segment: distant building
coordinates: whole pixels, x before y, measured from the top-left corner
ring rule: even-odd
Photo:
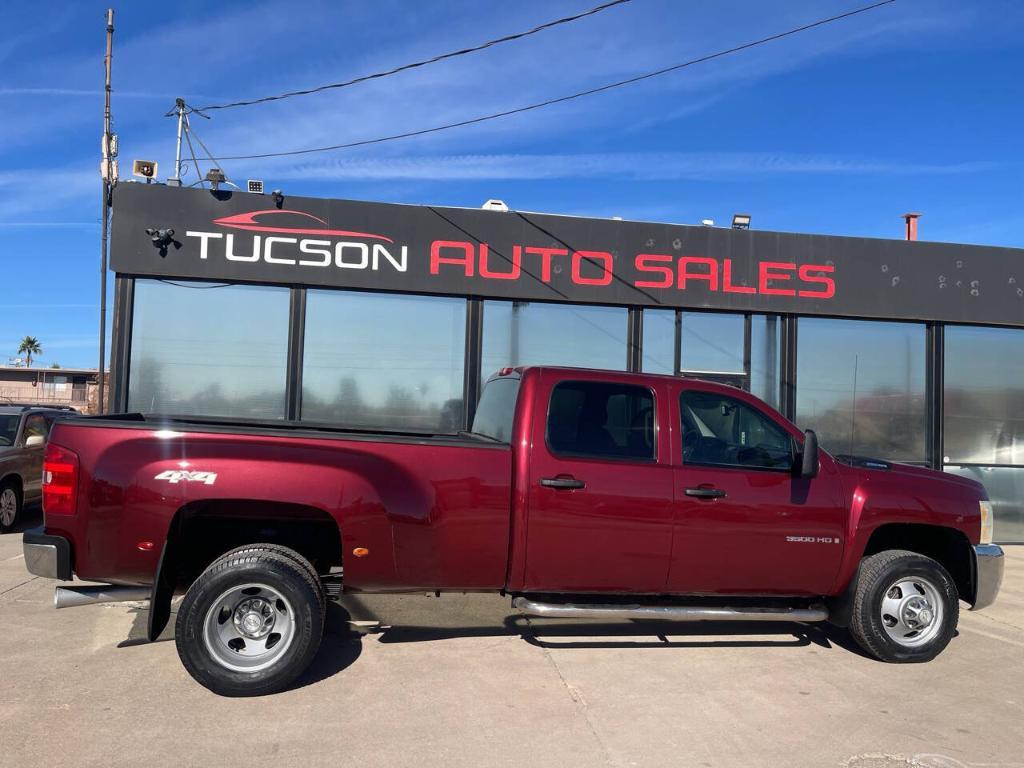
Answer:
[[[70,406],[83,413],[98,413],[98,377],[96,369],[62,369],[15,367],[0,366],[0,405],[11,404],[29,404]]]

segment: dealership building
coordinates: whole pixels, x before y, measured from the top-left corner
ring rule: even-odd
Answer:
[[[112,378],[114,410],[307,425],[436,433],[466,429],[487,376],[506,366],[554,364],[701,377],[742,387],[765,400],[803,428],[814,428],[826,449],[928,466],[982,481],[996,508],[996,540],[1024,542],[1024,250],[914,241],[840,237],[561,216],[503,210],[448,208],[276,196],[128,183],[115,189],[111,265],[117,276]]]

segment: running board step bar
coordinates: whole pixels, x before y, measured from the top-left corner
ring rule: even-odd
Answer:
[[[629,619],[647,619],[669,621],[724,621],[819,622],[828,620],[828,610],[822,605],[814,605],[807,607],[755,607],[695,606],[551,603],[535,601],[523,596],[513,598],[513,607],[524,615],[542,618]]]
[[[149,600],[151,595],[151,587],[143,587],[108,585],[93,586],[55,587],[54,602],[57,609],[95,604],[140,601]]]

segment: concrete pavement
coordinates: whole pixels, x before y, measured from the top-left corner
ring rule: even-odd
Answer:
[[[195,684],[180,665],[169,631],[154,645],[141,642],[146,616],[143,606],[119,605],[53,610],[51,581],[31,578],[24,570],[19,534],[0,536],[0,766],[366,766],[850,766],[856,768],[895,766],[1024,765],[1024,547],[1010,548],[1006,582],[997,606],[981,614],[962,613],[960,634],[935,662],[919,665],[885,665],[862,656],[843,631],[811,625],[706,625],[527,621],[511,613],[507,600],[495,596],[361,597],[330,608],[328,632],[313,670],[291,691],[259,699],[221,699]]]

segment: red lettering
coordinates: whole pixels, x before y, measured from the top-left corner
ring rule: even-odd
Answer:
[[[486,243],[481,243],[480,247],[479,270],[480,277],[494,279],[515,280],[520,277],[521,269],[521,257],[522,251],[521,246],[517,245],[513,247],[513,253],[511,263],[511,271],[506,273],[491,271],[488,267],[488,260],[489,248]]]
[[[806,283],[817,283],[823,285],[824,289],[816,291],[801,290],[797,293],[801,297],[829,299],[835,296],[835,284],[834,279],[814,272],[830,274],[834,272],[834,267],[829,265],[820,265],[807,264],[799,266],[799,278]]]
[[[707,280],[711,291],[718,291],[718,277],[719,267],[716,258],[685,256],[679,259],[679,265],[678,288],[685,289],[688,280]],[[701,272],[691,273],[688,268],[690,264],[699,265],[705,265],[709,268],[707,273]]]
[[[732,260],[727,258],[723,263],[723,291],[733,293],[752,294],[757,292],[756,288],[752,286],[736,286],[732,285]]]
[[[527,254],[539,254],[542,258],[542,267],[541,276],[543,282],[550,282],[551,276],[551,260],[552,256],[563,256],[568,255],[568,250],[564,249],[536,247],[529,246],[524,249]]]
[[[769,295],[777,295],[794,296],[797,292],[793,289],[786,289],[769,287],[768,283],[773,280],[777,281],[790,280],[793,276],[777,270],[796,270],[796,263],[766,262],[759,262],[759,293]]]
[[[434,241],[431,246],[431,274],[439,274],[439,264],[459,264],[463,265],[466,277],[472,277],[474,273],[474,247],[471,243],[456,241]],[[461,250],[463,256],[441,256],[441,248]]]
[[[635,267],[638,272],[659,273],[663,276],[660,280],[634,280],[634,286],[642,288],[668,288],[673,285],[674,277],[672,269],[667,266],[659,266],[658,263],[671,263],[673,259],[672,255],[650,254],[638,254],[635,259]]]
[[[587,285],[604,286],[610,284],[613,278],[613,260],[610,253],[597,251],[574,251],[572,255],[572,279],[576,284]],[[596,278],[583,277],[581,273],[581,266],[584,259],[594,262],[603,261],[603,276]]]

